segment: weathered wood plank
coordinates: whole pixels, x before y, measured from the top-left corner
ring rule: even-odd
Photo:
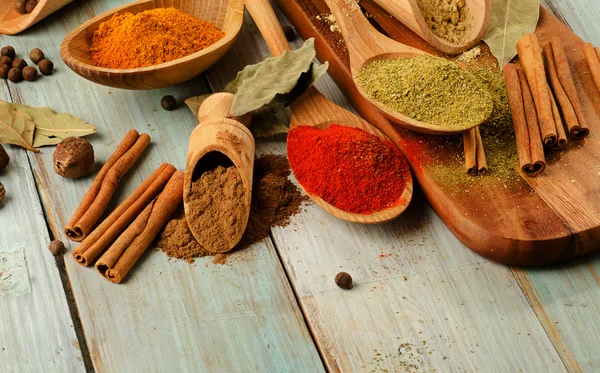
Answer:
[[[84,268],[75,263],[69,253],[66,257],[66,266],[96,372],[223,371],[321,371],[323,366],[272,244],[267,240],[233,256],[227,265],[213,265],[210,258],[199,260],[192,265],[179,261],[169,261],[165,254],[150,250],[132,271],[124,284],[116,285],[105,280],[92,268]],[[133,128],[151,135],[153,142],[142,158],[123,180],[111,205],[115,206],[162,162],[169,162],[181,169],[185,166],[188,136],[197,122],[185,108],[170,113],[160,109],[160,98],[169,92],[179,99],[206,92],[202,77],[171,89],[141,92],[110,89],[87,82],[70,71],[59,59],[58,50],[61,41],[70,30],[91,16],[123,2],[82,2],[65,8],[17,38],[6,39],[21,51],[40,46],[54,61],[57,70],[51,77],[44,77],[34,84],[24,83],[12,87],[11,93],[17,101],[36,106],[47,105],[59,111],[67,111],[99,126],[98,134],[91,137],[98,163],[105,161],[128,129]],[[46,213],[52,229],[64,239],[62,229],[89,186],[93,176],[74,181],[63,179],[52,171],[52,148],[48,148],[30,159],[40,179],[39,187],[46,206]]]
[[[354,372],[361,371],[491,371],[564,372],[565,368],[510,271],[507,267],[489,263],[466,248],[449,231],[426,203],[418,193],[407,212],[393,223],[376,226],[366,226],[348,223],[330,216],[312,203],[285,228],[275,228],[272,234],[283,262],[328,368],[332,371]],[[244,49],[244,54],[231,54],[218,66],[207,74],[214,89],[221,89],[243,65],[256,62],[270,54],[257,30],[252,28],[245,45],[252,45],[257,54]],[[323,78],[318,84],[320,90],[338,104],[349,107],[342,94],[329,78]],[[343,270],[352,274],[357,285],[350,291],[339,290],[333,282],[334,274]],[[257,146],[258,152],[285,153],[284,141],[260,141]]]
[[[4,146],[11,158],[7,168],[0,172],[0,180],[5,186],[6,196],[0,206],[0,372],[47,372],[51,373],[74,372],[85,372],[83,360],[55,259],[48,249],[50,239],[37,193],[34,179],[25,151],[15,146]],[[0,99],[10,102],[10,96],[5,82],[0,87]],[[6,42],[6,38],[2,38],[2,43]]]
[[[578,372],[596,372],[600,363],[600,358],[595,348],[600,342],[600,255],[595,254],[578,261],[557,267],[531,270],[512,269],[516,278],[569,371]],[[547,5],[575,31],[584,40],[600,45],[600,3],[581,0],[564,1],[546,0]],[[587,171],[597,173],[600,169]]]

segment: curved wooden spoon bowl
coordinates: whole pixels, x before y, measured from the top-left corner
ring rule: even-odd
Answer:
[[[357,127],[382,138],[388,140],[380,131],[361,118],[331,102],[315,88],[311,88],[309,91],[291,105],[292,114],[290,128],[306,125],[324,129],[334,123],[349,127]],[[277,18],[268,0],[246,0],[246,5],[268,45],[273,55],[278,56],[290,48]],[[368,224],[377,224],[392,220],[400,215],[405,211],[411,200],[413,191],[412,174],[409,179],[403,192],[394,207],[367,215],[351,213],[340,209],[328,203],[318,196],[307,192],[310,198],[318,205],[326,211],[339,218],[347,221]]]
[[[40,0],[32,13],[26,14],[19,13],[13,8],[14,0],[0,0],[0,34],[4,34],[13,35],[23,31],[69,3],[74,0]]]
[[[491,0],[465,0],[472,17],[471,23],[472,27],[468,35],[468,39],[465,43],[457,44],[448,41],[434,34],[428,26],[421,12],[416,0],[375,0],[379,5],[430,44],[436,49],[444,53],[451,55],[459,54],[473,47],[478,44],[486,31],[490,20],[491,8]]]
[[[233,44],[242,26],[244,9],[243,0],[189,0],[185,1],[167,0],[142,0],[110,10],[84,23],[69,34],[62,43],[60,51],[62,59],[74,72],[87,79],[96,83],[117,88],[134,89],[152,89],[166,87],[181,83],[194,77],[206,70],[222,57]],[[95,66],[92,61],[89,52],[94,31],[98,28],[101,23],[111,18],[114,13],[137,13],[156,8],[174,7],[184,12],[213,23],[226,34],[221,40],[205,49],[180,59],[153,66],[131,69],[109,69]]]
[[[410,58],[417,55],[426,55],[427,53],[415,48],[400,43],[379,33],[369,22],[363,14],[359,6],[352,1],[344,0],[325,0],[335,17],[348,47],[351,71],[355,82],[361,94],[374,105],[389,119],[400,126],[418,132],[437,135],[446,135],[460,133],[475,127],[482,123],[470,124],[460,128],[449,128],[424,122],[418,121],[403,114],[391,110],[380,103],[369,99],[356,80],[356,75],[369,63],[374,60],[381,60],[397,58]]]

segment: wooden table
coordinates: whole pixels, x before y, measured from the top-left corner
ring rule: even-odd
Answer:
[[[214,265],[209,257],[191,263],[168,259],[162,252],[150,250],[122,285],[111,284],[91,269],[78,266],[69,254],[55,259],[46,248],[51,239],[60,238],[72,249],[76,246],[65,239],[62,229],[90,184],[93,176],[72,182],[52,172],[52,146],[37,155],[9,145],[10,165],[0,176],[8,194],[0,209],[0,372],[315,372],[327,370],[349,372],[518,372],[597,372],[600,366],[600,255],[596,254],[566,265],[529,271],[491,263],[468,250],[449,232],[418,191],[408,211],[393,223],[377,226],[361,226],[340,221],[309,203],[287,228],[274,228],[270,238],[230,257],[225,265]],[[71,112],[100,128],[91,139],[99,162],[105,161],[128,128],[150,133],[154,143],[123,181],[113,207],[164,160],[184,168],[188,136],[197,122],[185,107],[171,113],[160,109],[160,97],[170,93],[180,99],[221,89],[244,66],[270,54],[249,16],[237,44],[222,61],[201,77],[177,87],[154,91],[125,91],[99,86],[79,78],[60,61],[58,50],[63,37],[83,21],[125,2],[121,0],[84,0],[73,3],[17,37],[2,36],[2,45],[13,45],[20,54],[38,46],[55,62],[57,72],[34,83],[2,83],[0,99]],[[585,39],[600,45],[600,5],[589,0],[551,1],[547,5]],[[330,99],[348,108],[343,95],[327,77],[317,84]],[[353,274],[356,285],[352,291],[339,290],[332,281],[336,273],[343,270]],[[284,152],[284,141],[259,141],[258,153]]]

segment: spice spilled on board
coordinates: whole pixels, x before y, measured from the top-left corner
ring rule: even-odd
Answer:
[[[382,139],[359,128],[347,127],[337,124],[332,124],[325,130],[309,126],[302,126],[291,129],[288,135],[288,156],[295,176],[308,193],[317,195],[327,202],[338,208],[348,212],[367,215],[393,207],[397,205],[410,177],[410,171],[404,157],[400,151],[391,141]]]
[[[440,126],[445,129],[452,130],[466,129],[483,122],[489,117],[493,107],[493,102],[489,94],[477,78],[454,63],[439,57],[424,55],[420,55],[409,58],[398,58],[372,61],[361,69],[357,77],[358,83],[369,99],[378,102],[391,110],[422,122]]]

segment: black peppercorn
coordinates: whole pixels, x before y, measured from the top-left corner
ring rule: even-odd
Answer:
[[[37,5],[37,1],[35,0],[28,0],[25,7],[27,13],[31,13]]]
[[[40,72],[44,75],[48,75],[52,74],[54,67],[52,61],[51,61],[47,59],[42,59],[44,60],[39,61],[38,65]]]
[[[12,66],[13,68],[17,68],[21,70],[25,67],[27,66],[27,62],[22,58],[18,58],[13,61]]]
[[[27,13],[26,8],[26,0],[16,0],[14,3],[14,8],[18,13],[25,14]]]
[[[352,287],[352,279],[351,275],[345,272],[339,272],[335,277],[335,282],[337,286],[343,289],[351,289]]]
[[[20,82],[22,79],[22,73],[20,69],[16,68],[11,68],[9,71],[8,75],[8,79],[13,82],[16,83]]]
[[[294,28],[288,25],[284,25],[283,28],[284,33],[287,40],[291,42],[296,40],[297,36],[296,32],[295,32]]]
[[[165,96],[161,99],[161,104],[162,108],[169,111],[174,110],[177,108],[177,104],[176,100],[173,96],[169,95]]]
[[[7,56],[12,59],[15,57],[15,51],[13,47],[11,46],[4,46],[0,51],[0,56]]]
[[[22,71],[22,75],[24,80],[29,81],[33,81],[37,80],[38,74],[36,69],[32,66],[26,66]]]
[[[38,64],[41,60],[45,59],[45,55],[44,55],[43,51],[38,48],[33,48],[35,49],[32,49],[29,55],[29,56],[31,60],[34,64]]]
[[[1,56],[0,59],[0,65],[7,64],[5,65],[12,66],[13,61],[10,57],[6,56]]]
[[[1,64],[3,65],[0,65],[0,78],[5,79],[9,78],[8,77],[9,71],[11,70],[11,66],[5,64]]]

